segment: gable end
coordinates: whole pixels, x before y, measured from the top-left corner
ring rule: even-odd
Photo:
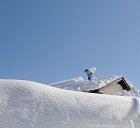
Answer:
[[[132,89],[130,87],[123,77],[122,76],[122,80],[121,80],[117,83],[120,84],[124,90],[128,91]]]

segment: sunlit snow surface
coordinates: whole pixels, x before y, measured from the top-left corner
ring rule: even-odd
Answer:
[[[35,82],[18,80],[0,80],[0,124],[1,128],[135,128],[140,128],[140,102],[139,98],[135,97],[125,96],[116,96],[96,94],[92,94],[83,92],[66,90],[53,87]],[[81,78],[77,78],[79,79],[84,88],[88,82]],[[82,86],[78,88],[81,90]],[[73,84],[76,82],[73,80]],[[67,84],[72,81],[70,80]]]
[[[51,84],[51,86],[63,89],[77,91],[87,91],[100,88],[107,85],[108,84],[119,78],[123,77],[121,76],[117,76],[113,75],[115,76],[111,76],[100,78],[93,78],[92,81],[85,80],[81,77],[76,78],[68,80],[55,83]],[[126,91],[125,91],[122,93],[118,93],[118,95],[127,96],[131,96],[140,97],[140,94],[138,90],[136,90],[130,81],[127,81],[127,82],[130,86],[132,90],[128,92]]]
[[[93,78],[92,81],[85,80],[81,77],[76,78],[64,81],[51,84],[51,86],[57,87],[60,88],[70,90],[80,91],[84,91],[89,90],[94,88],[94,89],[102,87],[111,82],[121,77],[122,76],[113,76],[109,77],[106,77],[98,79],[100,78]]]

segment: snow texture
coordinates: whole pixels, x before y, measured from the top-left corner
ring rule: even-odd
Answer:
[[[97,94],[61,89],[39,83],[29,81],[17,80],[0,80],[0,124],[1,128],[139,128],[140,124],[140,100],[138,97],[124,96],[117,96]],[[82,78],[75,79],[62,82],[66,84],[65,87],[71,85],[72,90],[77,89],[78,86],[80,91],[82,87],[86,89],[86,84],[89,88],[93,81],[90,83]],[[53,85],[57,85],[61,86],[61,82]],[[102,84],[99,85],[103,87],[103,83],[99,80]],[[106,81],[103,79],[104,83]],[[79,87],[78,85],[82,85]]]
[[[113,76],[109,77],[106,77],[98,79],[100,78],[95,78],[91,80],[93,81],[84,80],[82,77],[76,78],[69,80],[63,81],[56,83],[51,84],[51,86],[52,86],[68,90],[81,91],[87,91],[87,90],[100,88],[108,84],[109,83],[110,83],[115,80],[119,78],[121,78],[121,76]]]

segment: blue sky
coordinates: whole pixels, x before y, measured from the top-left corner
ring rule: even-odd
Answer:
[[[81,76],[86,79],[86,76],[83,72],[84,69],[92,66],[96,66],[97,70],[94,76],[99,78],[101,77],[113,75],[120,75],[131,81],[136,87],[140,89],[140,80],[139,78],[140,74],[139,70],[140,64],[140,15],[139,0],[131,1],[133,0],[0,0],[0,60],[0,79],[26,79],[48,84]]]

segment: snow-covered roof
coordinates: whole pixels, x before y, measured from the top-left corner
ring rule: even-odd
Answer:
[[[108,76],[110,77],[97,78],[93,78],[91,81],[85,80],[81,77],[76,78],[64,81],[58,83],[54,83],[50,85],[56,87],[63,89],[69,90],[80,91],[87,91],[95,89],[98,89],[103,87],[116,80],[120,78],[122,78],[122,76]]]
[[[119,91],[127,90],[125,91],[130,91],[131,89],[130,85],[128,84],[126,80],[122,77],[118,78],[113,81],[109,83],[104,86],[94,89],[91,89],[86,92],[97,93],[102,93],[100,94],[104,93],[100,90],[105,90],[105,88],[107,92],[108,88],[112,87],[110,88],[115,87],[113,90],[112,89],[113,92],[116,90],[115,95],[116,93],[120,93],[119,92],[118,88],[117,91],[115,88],[117,87],[115,86],[120,86],[121,88],[121,90]],[[109,94],[111,90],[107,93]],[[114,93],[110,93],[113,94],[114,94]]]

